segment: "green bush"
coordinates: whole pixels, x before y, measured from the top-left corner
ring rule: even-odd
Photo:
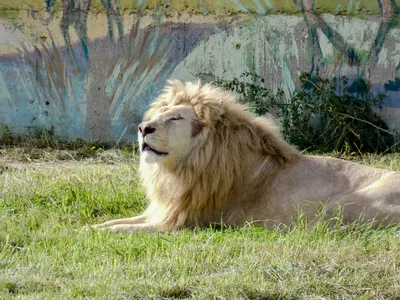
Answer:
[[[240,95],[240,101],[248,105],[253,112],[259,115],[264,115],[271,112],[277,114],[280,120],[282,133],[287,141],[297,146],[302,150],[329,152],[334,151],[350,153],[395,151],[396,145],[396,138],[395,133],[389,131],[387,124],[373,111],[374,107],[381,106],[384,101],[384,95],[373,95],[369,89],[369,82],[359,78],[351,85],[356,87],[355,91],[350,91],[347,78],[343,77],[328,79],[305,73],[300,76],[300,84],[290,99],[286,99],[282,90],[273,91],[264,87],[264,79],[256,74],[246,72],[241,75],[240,79],[224,80],[208,74],[199,74],[199,77],[225,89],[236,92]]]

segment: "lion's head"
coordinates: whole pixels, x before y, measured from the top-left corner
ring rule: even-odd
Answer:
[[[200,223],[209,222],[209,218],[219,220],[232,199],[241,200],[246,192],[239,189],[252,179],[256,173],[262,171],[271,175],[276,170],[298,159],[299,153],[284,141],[271,121],[264,118],[257,117],[248,111],[246,107],[238,103],[233,95],[208,84],[203,85],[199,82],[184,84],[178,81],[169,81],[168,84],[146,113],[144,122],[140,124],[138,133],[141,155],[140,169],[151,201],[147,213],[153,221],[162,223],[167,227],[191,226]]]
[[[188,157],[192,149],[196,148],[194,142],[199,142],[197,136],[203,130],[203,126],[196,114],[192,106],[185,104],[171,106],[164,106],[159,109],[146,121],[139,125],[139,139],[140,149],[142,153],[142,160],[148,164],[157,163],[166,167],[172,168],[184,162]]]

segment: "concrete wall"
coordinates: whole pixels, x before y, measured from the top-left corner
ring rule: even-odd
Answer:
[[[0,2],[0,124],[5,124],[14,132],[23,132],[30,128],[46,128],[63,137],[71,139],[79,138],[115,141],[123,135],[123,140],[133,140],[136,135],[136,127],[148,105],[169,77],[184,80],[196,79],[198,73],[208,73],[227,79],[237,77],[245,71],[255,72],[265,77],[267,88],[283,88],[288,98],[298,83],[298,75],[302,72],[313,72],[323,76],[345,75],[352,79],[360,76],[372,81],[372,91],[387,93],[386,106],[381,110],[391,128],[400,130],[400,0],[329,1],[317,0],[264,0],[260,1],[232,0],[223,1],[207,0],[197,1],[123,0],[14,0]]]

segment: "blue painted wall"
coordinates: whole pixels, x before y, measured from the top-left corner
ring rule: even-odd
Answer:
[[[136,139],[136,127],[148,105],[169,78],[194,81],[201,72],[228,79],[237,77],[245,71],[255,72],[266,78],[265,85],[271,88],[283,88],[288,99],[298,83],[298,77],[301,72],[309,72],[328,77],[347,75],[351,80],[361,76],[371,81],[371,88],[375,93],[386,93],[386,106],[377,112],[383,115],[391,128],[400,130],[400,30],[399,3],[392,0],[364,1],[320,1],[304,0],[282,1],[232,1],[223,7],[215,1],[205,1],[202,5],[189,1],[172,6],[171,1],[135,2],[129,7],[124,0],[71,0],[35,2],[36,0],[14,7],[0,7],[0,123],[8,126],[12,131],[21,133],[33,128],[45,128],[64,138],[73,139],[79,138],[107,141]]]

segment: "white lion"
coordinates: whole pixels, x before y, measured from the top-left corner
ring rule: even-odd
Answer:
[[[208,84],[190,83],[184,84],[178,81],[169,81],[168,85],[152,105],[139,129],[140,159],[140,170],[150,203],[144,214],[136,217],[109,221],[96,226],[116,231],[164,230],[207,225],[214,223],[241,226],[249,223],[263,225],[290,223],[299,206],[309,219],[314,217],[321,205],[325,206],[327,214],[332,213],[340,204],[343,208],[343,217],[346,222],[356,221],[362,214],[364,219],[387,223],[400,221],[400,172],[374,168],[327,157],[303,156],[294,148],[284,141],[271,121],[253,115],[230,94]]]

